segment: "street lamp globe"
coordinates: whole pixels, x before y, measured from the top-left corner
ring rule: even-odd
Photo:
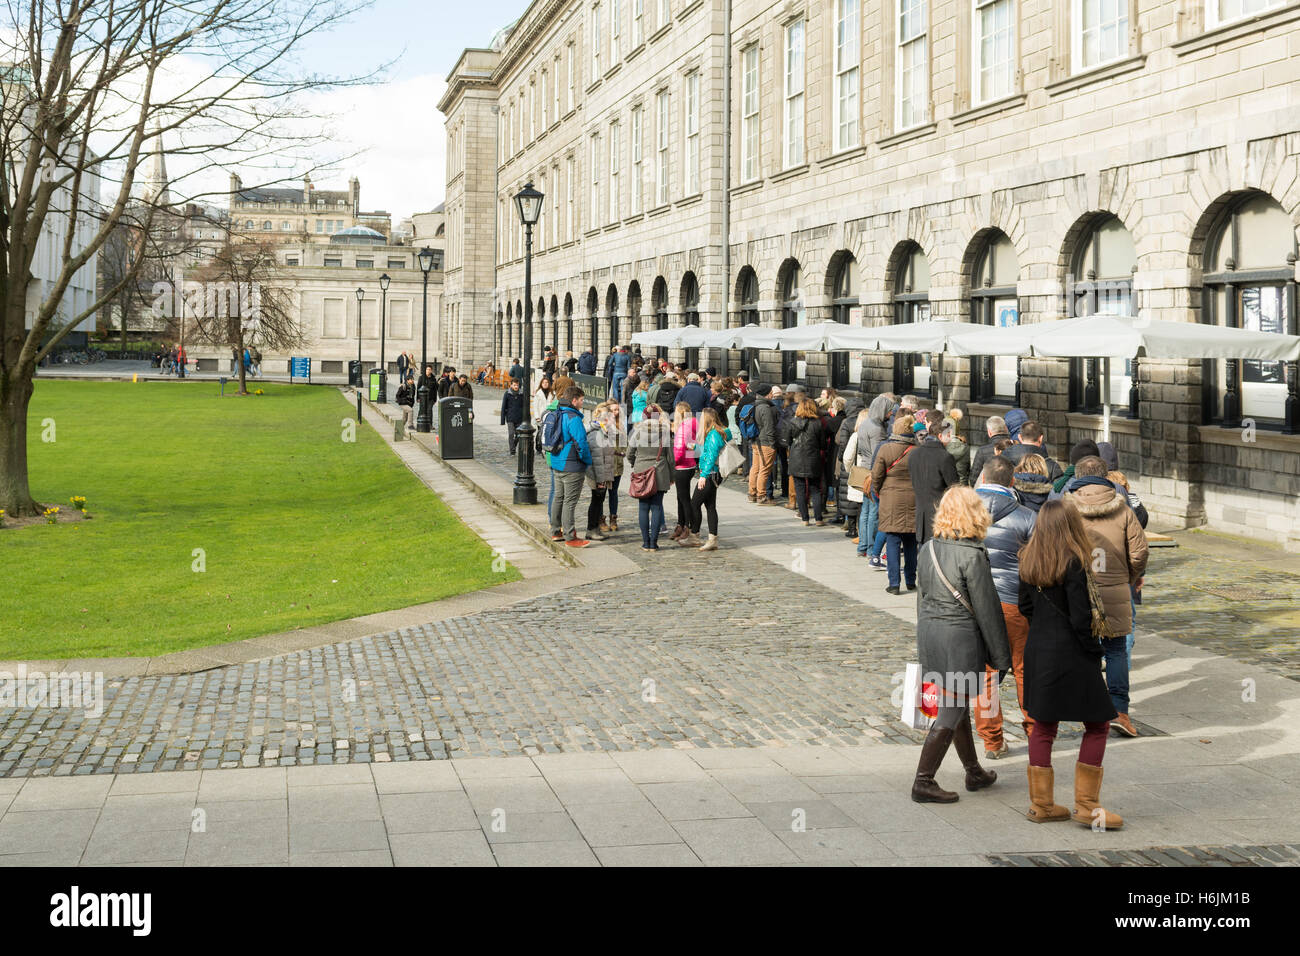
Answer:
[[[427,276],[433,266],[435,254],[431,247],[425,246],[420,251],[417,256],[421,271]]]
[[[382,291],[386,292],[389,287],[391,280],[387,274],[383,274],[379,279],[379,283]]]
[[[522,223],[530,227],[536,225],[539,220],[543,206],[544,194],[536,189],[530,180],[525,186],[514,198],[520,218]]]

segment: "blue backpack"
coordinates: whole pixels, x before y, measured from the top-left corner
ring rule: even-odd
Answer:
[[[738,418],[741,433],[744,438],[749,440],[753,440],[757,438],[759,434],[759,429],[755,420],[754,414],[756,402],[752,402],[741,408]]]
[[[563,414],[559,407],[546,411],[542,421],[542,442],[544,451],[553,456],[560,454],[568,440],[564,435],[563,420]]]

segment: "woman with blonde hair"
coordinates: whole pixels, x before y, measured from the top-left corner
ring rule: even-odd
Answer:
[[[698,459],[697,444],[699,433],[699,421],[695,418],[689,403],[681,402],[676,405],[673,420],[673,457],[674,481],[678,513],[677,525],[670,537],[683,546],[699,546],[703,543],[690,530],[692,512],[691,499],[691,487]]]
[[[666,491],[673,483],[671,460],[672,431],[667,418],[658,406],[652,403],[646,406],[642,418],[633,426],[628,443],[627,463],[631,476],[631,485],[635,490],[637,475],[653,470],[655,491],[648,496],[639,499],[639,527],[642,537],[642,551],[653,552],[659,550],[658,540],[664,525],[663,499]]]
[[[1043,456],[1031,453],[1025,455],[1015,464],[1014,489],[1025,506],[1037,513],[1053,491],[1049,469]]]
[[[1102,671],[1103,645],[1093,633],[1088,571],[1093,561],[1093,544],[1078,508],[1068,500],[1050,500],[1040,509],[1033,534],[1019,553],[1019,610],[1030,622],[1024,657],[1024,705],[1035,716],[1029,739],[1029,786],[1032,805],[1026,816],[1035,823],[1068,819],[1069,810],[1055,804],[1051,751],[1060,721],[1080,721],[1084,727],[1075,770],[1075,820],[1082,825],[1114,830],[1123,827],[1123,819],[1099,806],[1103,770],[1101,764],[1111,723],[1118,715]]]
[[[965,789],[973,792],[994,784],[997,774],[979,765],[969,712],[979,694],[986,665],[1004,674],[1012,665],[1005,621],[984,542],[992,516],[973,488],[954,484],[944,494],[935,513],[932,536],[922,547],[918,556],[918,653],[923,680],[937,685],[940,694],[938,715],[924,742],[911,794],[915,802],[952,803],[959,795],[941,788],[934,777],[950,745],[955,748],[965,771]]]
[[[719,456],[727,441],[726,426],[714,408],[705,408],[700,417],[700,434],[698,445],[700,449],[698,478],[695,483],[690,502],[692,510],[690,536],[698,542],[698,536],[706,509],[708,518],[708,540],[701,546],[701,551],[717,550],[718,544],[718,517],[716,507],[717,489],[722,480],[718,463]]]
[[[789,471],[794,483],[797,508],[802,523],[806,527],[810,525],[809,502],[811,497],[813,517],[819,527],[825,525],[822,487],[824,434],[817,403],[812,398],[804,397],[799,401],[794,416],[784,427],[784,436],[788,449]]]

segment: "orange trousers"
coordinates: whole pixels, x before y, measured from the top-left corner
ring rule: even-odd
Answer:
[[[988,666],[984,678],[984,688],[975,708],[975,725],[987,751],[998,751],[1003,745],[1003,722],[996,670]],[[1016,605],[1001,603],[1004,616],[1010,649],[1017,696],[1024,720],[1022,725],[1027,738],[1033,722],[1028,714],[1024,713],[1023,694],[1024,668],[1024,652],[1028,634],[1029,624]]]

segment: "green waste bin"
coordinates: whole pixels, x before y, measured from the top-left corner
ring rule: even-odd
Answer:
[[[380,369],[371,369],[369,375],[368,397],[370,401],[377,402],[379,398],[381,373]]]

